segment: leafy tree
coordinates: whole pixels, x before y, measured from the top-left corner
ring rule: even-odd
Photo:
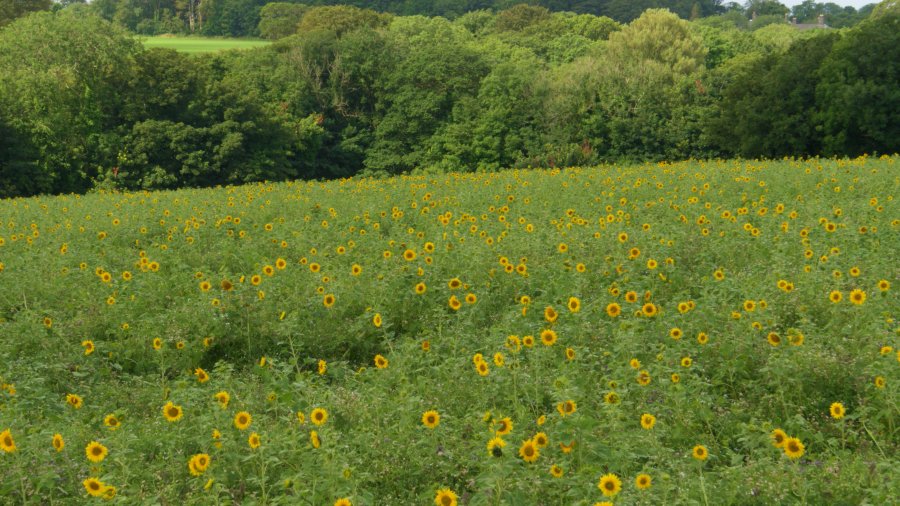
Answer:
[[[7,118],[16,118],[15,129],[38,154],[38,164],[42,177],[34,192],[64,192],[85,190],[101,168],[113,164],[118,139],[115,131],[124,105],[124,90],[134,68],[134,57],[140,50],[140,45],[122,30],[97,17],[80,15],[67,9],[58,13],[39,13],[19,20],[0,30],[0,109]]]
[[[785,54],[773,53],[760,57],[738,69],[736,77],[723,92],[723,100],[706,128],[711,138],[724,151],[747,157],[776,157],[792,155],[814,155],[822,149],[816,122],[816,87],[819,82],[819,68],[838,38],[835,33],[825,33],[818,36],[796,41]]]
[[[273,40],[282,38],[296,33],[299,22],[310,7],[302,4],[279,2],[274,2],[265,4],[260,12],[260,21],[258,27],[259,34],[264,38]]]
[[[5,25],[20,17],[32,12],[44,11],[49,10],[52,4],[50,0],[0,0],[0,27]]]
[[[379,13],[373,10],[359,8],[351,6],[336,6],[332,7],[315,7],[308,10],[303,16],[297,28],[297,32],[309,32],[317,30],[328,30],[339,36],[349,31],[361,28],[374,28],[386,26],[389,22],[392,16]]]
[[[831,155],[856,155],[875,152],[892,153],[900,149],[900,12],[895,11],[878,16],[857,26],[836,43],[832,52],[822,64],[821,81],[816,91],[820,110],[819,119],[822,125],[824,153]]]

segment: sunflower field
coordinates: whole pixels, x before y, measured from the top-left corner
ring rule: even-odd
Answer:
[[[900,382],[900,225],[898,156],[834,160],[724,160],[568,169],[365,178],[142,193],[100,193],[0,201],[0,504],[259,504],[324,505],[889,504],[900,494],[897,386]]]

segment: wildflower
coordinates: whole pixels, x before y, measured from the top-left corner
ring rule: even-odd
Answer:
[[[226,409],[230,401],[230,394],[226,391],[222,391],[215,393],[214,398],[219,404],[222,409]]]
[[[65,447],[65,443],[64,439],[62,435],[58,433],[55,433],[52,439],[52,446],[57,452],[61,452]],[[0,444],[2,444],[2,437],[0,437]]]
[[[605,497],[613,497],[621,491],[621,481],[617,475],[610,473],[602,476],[598,484],[598,487]]]
[[[791,459],[797,459],[801,457],[805,452],[805,448],[802,442],[797,438],[787,438],[784,443],[782,447],[786,455]]]
[[[708,455],[708,451],[706,447],[702,445],[696,445],[692,451],[692,456],[696,459],[702,461],[707,459]]]
[[[844,417],[845,413],[845,408],[841,402],[835,402],[831,404],[829,409],[831,417],[835,419],[840,419]]]
[[[538,459],[540,452],[537,446],[531,439],[524,441],[519,450],[519,454],[525,462],[532,463]]]
[[[245,411],[241,411],[236,414],[233,422],[235,427],[239,430],[245,430],[249,427],[252,422],[252,417],[250,413]]]
[[[76,409],[80,409],[83,405],[83,401],[81,397],[76,394],[67,394],[66,398],[66,402],[71,406]]]
[[[163,406],[162,410],[163,414],[167,421],[171,422],[175,422],[179,420],[183,417],[183,411],[181,407],[173,404],[170,400]]]
[[[195,369],[194,374],[197,378],[198,382],[203,383],[207,382],[209,380],[209,376],[207,372],[203,369],[199,367]]]
[[[788,438],[787,434],[781,429],[774,429],[770,435],[772,443],[776,448],[780,448],[784,446],[785,442]]]
[[[311,421],[314,425],[321,426],[327,422],[328,414],[326,410],[322,408],[316,408],[311,411],[310,417]]]
[[[119,420],[115,414],[108,414],[104,419],[104,425],[110,428],[110,430],[115,430],[119,428],[121,424],[120,420]]]
[[[86,447],[85,450],[86,456],[91,462],[98,463],[105,459],[108,454],[108,450],[105,446],[100,443],[95,441],[91,441]]]
[[[438,412],[434,410],[430,410],[425,412],[422,416],[422,422],[427,428],[432,429],[436,428],[440,422],[440,416]]]
[[[452,490],[448,489],[441,489],[437,491],[434,502],[435,502],[436,506],[457,506],[458,502],[458,497]]]
[[[647,474],[642,473],[637,476],[635,480],[635,486],[639,489],[644,490],[650,488],[652,481],[651,477]]]
[[[11,433],[10,429],[5,429],[0,435],[0,449],[7,453],[11,453],[15,452],[17,448]]]
[[[104,492],[104,484],[100,480],[96,478],[91,477],[83,480],[83,485],[85,489],[91,496],[98,497],[102,496]]]

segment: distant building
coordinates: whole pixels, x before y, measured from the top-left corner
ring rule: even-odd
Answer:
[[[817,18],[817,23],[798,23],[796,17],[790,18],[790,25],[799,30],[820,29],[828,29],[832,28],[825,23],[825,16],[821,13]],[[787,13],[785,17],[787,21]]]

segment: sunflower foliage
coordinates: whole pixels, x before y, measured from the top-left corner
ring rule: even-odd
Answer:
[[[851,159],[718,160],[636,165],[348,179],[330,182],[288,182],[160,192],[110,193],[0,200],[0,497],[11,503],[214,504],[567,504],[888,504],[897,493],[897,383],[900,379],[899,263],[896,155]]]

